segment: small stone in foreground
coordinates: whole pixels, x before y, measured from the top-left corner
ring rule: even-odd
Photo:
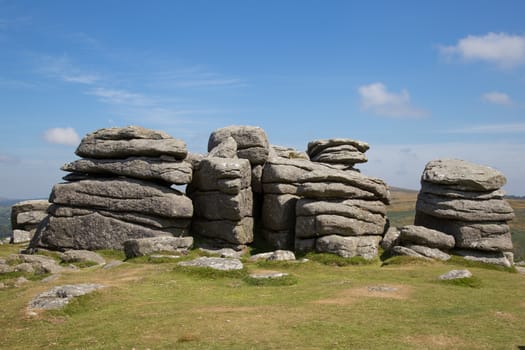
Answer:
[[[259,279],[275,279],[282,278],[288,276],[288,273],[278,272],[267,272],[263,273],[253,273],[249,275],[250,278]]]
[[[159,236],[161,237],[152,237],[133,239],[124,242],[124,251],[127,258],[132,258],[147,255],[154,253],[165,252],[182,253],[193,247],[193,237],[189,236],[181,237]]]
[[[41,293],[34,298],[29,304],[29,309],[43,309],[45,310],[58,309],[63,307],[70,302],[70,300],[76,297],[87,294],[104,287],[103,285],[97,284],[79,284],[77,285],[67,285],[55,287],[46,292]]]
[[[267,261],[292,261],[296,260],[295,254],[293,252],[286,250],[276,250],[276,251],[264,253],[256,254],[249,258],[249,261],[258,261],[262,260]]]
[[[463,270],[452,270],[444,274],[439,276],[440,281],[441,280],[452,280],[457,279],[468,278],[472,277],[472,273],[469,270],[465,269]]]
[[[101,256],[93,251],[83,250],[68,250],[63,253],[61,257],[62,261],[66,263],[85,262],[94,263],[98,265],[105,264],[105,259]]]
[[[241,261],[237,259],[226,258],[210,257],[201,257],[196,259],[187,261],[180,262],[176,265],[186,267],[204,267],[222,271],[226,271],[239,270],[243,269],[243,265]]]

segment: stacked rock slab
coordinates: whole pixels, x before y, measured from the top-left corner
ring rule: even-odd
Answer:
[[[450,259],[449,251],[455,247],[455,240],[453,236],[446,234],[442,232],[421,226],[407,225],[398,230],[394,228],[390,228],[383,240],[382,245],[385,250],[396,255],[404,255],[421,258],[440,260],[446,261]],[[387,247],[388,241],[392,241],[391,245]],[[398,233],[393,233],[394,229]],[[396,237],[388,237],[394,235]]]
[[[209,242],[208,246],[219,247],[239,247],[251,243],[253,239],[253,219],[252,215],[253,205],[253,199],[250,185],[251,181],[251,170],[249,161],[245,159],[208,157],[199,161],[194,170],[193,183],[187,188],[187,192],[193,201],[194,207],[194,216],[192,224],[192,233]]]
[[[53,249],[122,249],[123,242],[135,238],[163,236],[188,236],[193,212],[192,201],[180,192],[171,188],[173,184],[188,184],[192,179],[192,165],[184,161],[187,151],[185,143],[165,133],[134,126],[129,127],[101,129],[84,137],[75,153],[84,158],[62,166],[62,170],[72,172],[64,178],[67,182],[54,185],[49,201],[54,204],[48,210],[50,215],[44,221],[31,243],[30,248],[43,247]]]
[[[279,219],[277,228],[288,228],[281,231],[279,238],[288,244],[293,240],[296,252],[318,251],[334,253],[346,257],[358,255],[370,259],[377,256],[377,249],[385,230],[386,222],[386,205],[389,201],[389,194],[386,184],[381,180],[365,176],[355,171],[345,171],[333,166],[301,159],[271,158],[265,165],[263,173],[263,190],[265,194],[265,203],[269,201],[268,208],[275,207],[270,203],[280,203],[273,212],[263,210],[263,223]],[[290,202],[295,202],[295,207]]]
[[[29,242],[34,235],[40,222],[47,216],[47,211],[50,204],[47,200],[27,200],[29,201],[24,201],[14,204],[11,209],[11,225],[13,232],[11,239],[11,243]]]
[[[367,159],[365,152],[369,149],[369,145],[365,142],[344,138],[336,138],[332,139],[314,140],[308,144],[307,152],[311,160],[315,162],[326,163],[343,170],[355,170],[354,165],[360,163],[366,163]]]
[[[268,157],[270,148],[266,133],[262,128],[251,126],[228,126],[214,131],[210,134],[208,145],[208,156],[196,163],[194,174],[194,180],[188,191],[195,204],[195,217],[193,221],[192,232],[196,235],[212,240],[210,246],[239,248],[252,242],[254,238],[254,216],[258,219],[262,200],[261,186],[262,168]]]
[[[262,206],[261,223],[261,227],[262,235],[272,248],[277,249],[294,249],[295,213],[296,202],[300,197],[295,194],[286,193],[276,188],[269,190],[270,186],[265,186],[261,184],[264,194]],[[310,161],[308,155],[304,152],[300,152],[292,148],[281,146],[273,145],[270,147],[269,162],[269,168],[273,163],[272,158],[279,162],[279,158],[284,161],[291,159]]]
[[[494,169],[460,160],[436,160],[429,162],[426,166],[421,179],[421,190],[417,199],[415,224],[438,230],[448,234],[454,236],[456,253],[473,258],[484,258],[488,262],[493,259],[499,263],[507,256],[512,260],[511,256],[507,253],[513,250],[510,231],[507,221],[512,220],[514,216],[514,211],[504,198],[504,193],[500,188],[507,182],[503,174]],[[512,261],[508,261],[503,265],[510,265]]]

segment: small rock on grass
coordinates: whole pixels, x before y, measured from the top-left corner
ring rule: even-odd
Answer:
[[[187,261],[179,262],[177,265],[185,267],[205,267],[217,270],[224,271],[239,270],[243,269],[243,265],[241,261],[237,259],[226,258],[210,257],[201,257],[196,259]]]
[[[463,270],[452,270],[446,273],[439,276],[440,281],[441,280],[452,280],[457,279],[468,278],[472,277],[472,273],[469,270],[465,269]]]
[[[295,254],[293,252],[285,250],[277,250],[273,252],[263,253],[262,253],[254,255],[249,258],[249,261],[262,261],[260,260],[269,261],[292,261],[296,260]]]
[[[278,272],[267,272],[263,273],[253,273],[249,275],[250,278],[259,279],[275,279],[282,278],[288,276],[288,273]]]
[[[77,285],[66,285],[54,287],[48,291],[38,294],[29,304],[29,309],[43,309],[48,310],[61,308],[70,302],[70,300],[76,297],[87,294],[104,287],[103,285],[97,284],[79,284]]]

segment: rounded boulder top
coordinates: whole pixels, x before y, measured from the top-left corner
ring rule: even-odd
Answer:
[[[347,138],[334,138],[330,139],[325,139],[317,140],[309,142],[307,148],[307,152],[310,157],[314,156],[322,151],[327,148],[345,145],[349,145],[355,147],[357,151],[364,153],[370,148],[368,143],[361,141],[351,139]]]
[[[143,139],[151,139],[155,140],[166,139],[171,139],[172,137],[168,134],[162,131],[153,130],[138,126],[127,126],[125,127],[118,127],[106,128],[100,129],[87,135],[86,134],[86,138],[91,138],[101,140],[120,140]]]
[[[421,178],[422,181],[443,185],[465,191],[492,191],[497,190],[507,183],[505,176],[500,172],[490,167],[456,159],[441,159],[431,161],[427,164]]]

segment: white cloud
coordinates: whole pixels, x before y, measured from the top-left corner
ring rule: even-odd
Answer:
[[[74,83],[79,84],[92,85],[101,80],[99,74],[87,73],[78,68],[73,65],[68,57],[64,55],[59,57],[49,56],[44,56],[39,58],[39,70],[44,74],[56,79],[58,79],[68,83]]]
[[[494,91],[492,92],[488,92],[482,95],[482,99],[487,102],[494,104],[505,105],[509,105],[513,104],[511,99],[507,94],[499,92]]]
[[[138,106],[146,106],[154,104],[152,99],[148,97],[141,94],[135,93],[130,92],[125,90],[111,89],[104,88],[100,87],[101,88],[96,88],[89,91],[88,94],[93,95],[99,97],[102,102],[113,104],[124,104]]]
[[[483,36],[478,36],[470,35],[459,40],[456,45],[450,46],[443,46],[439,48],[442,54],[448,57],[459,57],[468,61],[484,61],[496,64],[501,67],[508,68],[516,66],[525,63],[525,35],[521,36],[517,35],[512,35],[505,33],[493,33],[491,32]]]
[[[497,124],[479,125],[462,128],[450,130],[446,131],[449,133],[480,134],[506,134],[525,133],[525,123],[509,123],[507,124]]]
[[[46,141],[50,143],[55,144],[67,145],[76,146],[80,142],[80,138],[76,131],[70,127],[65,128],[52,128],[45,131],[43,136]]]
[[[428,115],[427,111],[412,106],[410,99],[410,95],[408,91],[404,89],[399,93],[389,92],[383,83],[378,82],[367,85],[359,86],[358,91],[361,98],[361,106],[363,110],[368,110],[378,115],[382,116],[400,118],[420,118]]]

